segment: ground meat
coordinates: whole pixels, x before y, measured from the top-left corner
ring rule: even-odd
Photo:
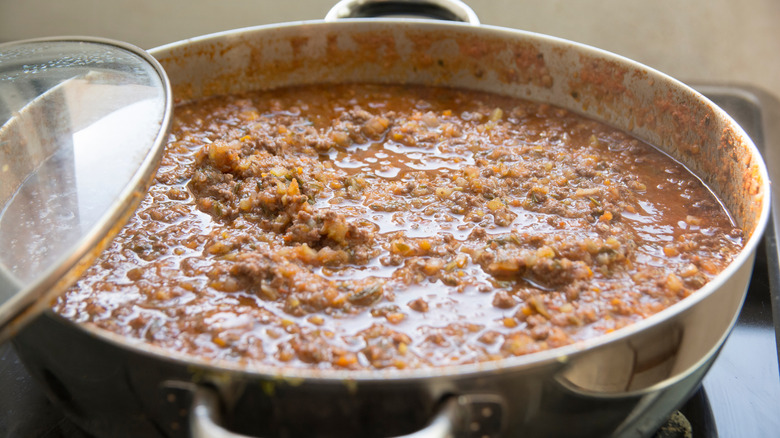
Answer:
[[[345,369],[430,367],[494,360],[563,346],[624,327],[684,299],[722,270],[742,248],[742,234],[706,187],[676,162],[629,135],[552,106],[474,92],[409,86],[327,85],[223,96],[177,106],[172,134],[155,183],[134,217],[85,276],[57,302],[54,309],[67,317],[186,354],[256,364]]]

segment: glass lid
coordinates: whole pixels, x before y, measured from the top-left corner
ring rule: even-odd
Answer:
[[[53,299],[71,285],[124,224],[147,190],[159,162],[169,126],[172,101],[169,83],[160,64],[144,51],[128,44],[109,40],[77,38],[40,39],[0,44],[0,343],[9,338],[27,321],[52,304]]]

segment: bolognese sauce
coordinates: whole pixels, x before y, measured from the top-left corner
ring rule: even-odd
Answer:
[[[55,310],[66,317],[185,354],[208,358],[285,366],[346,369],[415,368],[479,362],[526,354],[570,344],[624,327],[676,303],[704,285],[733,259],[742,247],[742,232],[707,187],[679,163],[626,133],[554,106],[478,92],[430,87],[374,85],[315,85],[210,98],[177,106],[171,136],[154,184],[133,218],[85,276],[55,304]]]

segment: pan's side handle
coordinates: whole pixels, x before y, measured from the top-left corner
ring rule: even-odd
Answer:
[[[340,0],[327,14],[324,21],[334,21],[345,18],[364,18],[393,15],[413,16],[439,19],[451,21],[460,21],[479,26],[480,22],[475,12],[470,7],[460,0]]]
[[[425,438],[484,437],[493,438],[499,436],[504,427],[503,410],[503,400],[496,396],[475,394],[449,397],[443,401],[436,416],[425,428],[407,435],[395,438]],[[192,438],[250,438],[245,435],[234,433],[219,425],[219,409],[217,396],[213,390],[199,387],[195,390],[192,410],[190,414],[190,430]]]

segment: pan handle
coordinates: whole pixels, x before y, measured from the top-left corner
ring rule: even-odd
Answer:
[[[490,395],[481,395],[476,394],[450,397],[444,400],[437,414],[425,428],[407,435],[394,438],[452,438],[456,436],[461,437],[497,437],[503,429],[504,423],[502,415],[503,403],[499,397]],[[192,410],[190,414],[190,431],[192,438],[251,438],[247,436],[229,431],[219,425],[218,404],[217,396],[214,391],[199,386],[195,391]]]
[[[472,25],[479,25],[480,21],[476,14],[470,7],[460,0],[340,0],[327,14],[324,21],[334,21],[345,18],[364,18],[393,15],[425,17],[451,21],[459,21],[468,23]]]

